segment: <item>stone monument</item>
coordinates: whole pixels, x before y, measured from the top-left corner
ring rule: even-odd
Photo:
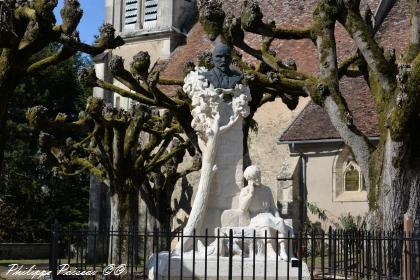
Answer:
[[[184,236],[183,241],[179,241],[170,258],[168,251],[151,256],[148,263],[149,279],[166,279],[170,273],[172,279],[202,277],[227,279],[229,267],[229,244],[233,250],[232,275],[239,278],[242,272],[240,268],[244,265],[243,278],[251,278],[254,273],[257,278],[272,278],[278,275],[281,280],[289,270],[290,279],[297,279],[298,269],[285,261],[288,257],[284,240],[280,239],[280,244],[273,244],[274,239],[266,243],[260,238],[257,245],[250,242],[254,233],[262,238],[267,234],[268,238],[275,237],[278,231],[281,237],[293,234],[291,228],[284,223],[275,206],[270,188],[261,185],[260,170],[255,166],[249,166],[243,174],[243,142],[242,121],[249,113],[250,92],[248,86],[242,83],[243,75],[231,69],[231,49],[223,44],[218,44],[213,51],[213,60],[215,67],[209,71],[202,67],[198,67],[187,75],[184,81],[184,90],[192,100],[192,125],[199,137],[199,144],[203,154],[201,174],[195,197],[187,224],[183,231]],[[193,246],[193,233],[202,234],[206,227],[211,235],[217,229],[221,237],[205,247],[199,239],[195,239],[197,243]],[[309,276],[307,266],[302,265],[303,278]],[[233,244],[227,242],[229,232],[233,232],[234,240]],[[247,244],[239,244],[238,239],[244,233]],[[243,187],[243,177],[248,181],[247,187]],[[242,254],[245,258],[243,264],[241,258]],[[280,247],[278,253],[274,248]],[[255,262],[255,271],[252,270]],[[193,253],[192,248],[197,248]],[[257,248],[256,252],[252,248]]]
[[[284,237],[293,237],[293,233],[292,228],[286,225],[284,221],[280,216],[277,208],[274,203],[273,196],[270,188],[261,184],[261,171],[257,166],[251,165],[244,172],[244,177],[249,184],[241,190],[239,198],[239,208],[224,211],[221,218],[222,230],[223,233],[228,233],[230,229],[238,231],[240,236],[243,231],[252,237],[254,230],[259,237],[263,237],[267,236],[268,240],[267,249],[267,257],[275,260],[278,253],[281,260],[287,260],[288,258]],[[257,256],[264,256],[264,241],[257,245],[258,251],[256,252]],[[272,238],[276,237],[277,231],[280,244],[279,252],[275,251],[276,246],[273,242]],[[241,248],[243,251],[245,248]]]
[[[241,83],[243,75],[230,69],[231,57],[229,47],[220,43],[213,52],[213,60],[215,67],[211,70],[199,67],[189,73],[185,79],[183,90],[191,97],[193,109],[192,114],[193,118],[192,125],[199,137],[199,144],[203,154],[200,180],[187,224],[184,230],[184,235],[189,236],[193,234],[194,228],[197,234],[203,233],[204,229],[208,228],[210,232],[215,228],[220,226],[220,217],[223,211],[236,206],[239,192],[243,184],[242,168],[243,170],[243,141],[242,120],[249,115],[249,109],[248,102],[252,101],[248,86]],[[186,237],[183,246],[184,251],[191,248],[191,238]],[[180,250],[180,243],[176,248]]]

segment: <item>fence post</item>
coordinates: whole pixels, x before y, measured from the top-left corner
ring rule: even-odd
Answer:
[[[332,228],[330,225],[328,232],[328,274],[331,275],[332,273]]]
[[[411,260],[412,256],[411,247],[411,240],[408,239],[411,238],[413,230],[413,218],[411,214],[406,213],[404,216],[404,240],[403,257],[402,255],[403,263],[403,280],[410,280],[412,271],[411,270]]]
[[[59,224],[57,219],[55,219],[53,224],[52,227],[52,233],[51,244],[50,248],[51,248],[50,254],[49,269],[50,270],[52,274],[51,276],[53,280],[57,280],[57,275],[58,255],[58,240],[59,228]]]
[[[232,279],[233,271],[232,272],[233,266],[233,228],[229,229],[229,262],[228,279],[230,280]]]
[[[304,255],[302,254],[304,253],[302,248],[303,240],[303,232],[299,232],[301,233],[298,233],[298,252],[299,254],[298,259],[299,257],[298,264],[298,278],[299,280],[302,279],[302,264]]]

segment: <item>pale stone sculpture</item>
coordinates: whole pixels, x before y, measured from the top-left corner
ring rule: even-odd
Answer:
[[[189,96],[192,100],[192,105],[194,108],[192,112],[193,119],[192,126],[196,131],[199,137],[199,144],[203,153],[201,175],[195,198],[187,224],[184,229],[184,235],[191,236],[195,230],[200,233],[209,198],[212,179],[217,169],[215,164],[216,154],[216,149],[221,135],[231,128],[241,119],[246,118],[249,114],[249,108],[248,103],[251,99],[249,88],[242,84],[236,84],[233,89],[226,89],[214,88],[213,84],[208,82],[204,75],[207,71],[205,68],[199,67],[188,74],[184,81],[184,85],[183,89]],[[186,237],[184,240],[184,251],[190,250],[192,238]],[[181,243],[178,243],[175,252],[180,252]]]
[[[254,187],[254,192],[249,192],[250,188],[243,188],[243,142],[242,120],[250,114],[248,104],[251,100],[249,88],[240,83],[241,76],[229,70],[230,58],[229,53],[224,46],[216,50],[214,56],[221,52],[219,63],[214,63],[218,68],[211,72],[201,66],[188,74],[184,81],[183,91],[188,94],[192,101],[192,125],[199,137],[199,144],[203,154],[201,174],[195,197],[188,221],[183,231],[183,243],[178,242],[173,253],[161,252],[154,254],[148,259],[148,279],[167,279],[168,274],[174,279],[184,278],[191,279],[195,278],[222,279],[250,279],[252,274],[257,279],[286,279],[297,279],[300,269],[292,266],[292,262],[278,262],[271,252],[267,259],[258,257],[253,259],[254,254],[252,245],[254,229],[261,236],[267,230],[271,231],[283,228],[282,218],[277,218],[273,208],[274,202],[269,206],[273,213],[266,213],[266,193],[259,191],[260,185]],[[242,262],[241,258],[234,258],[232,264],[233,278],[228,278],[229,263],[226,249],[228,245],[226,235],[232,227],[235,238],[243,232],[246,239],[247,256]],[[206,247],[197,237],[196,251],[191,250],[194,231],[198,234],[203,233],[203,223],[210,231],[220,227],[221,237]],[[234,237],[233,251],[234,256],[242,253],[243,249]],[[310,279],[307,267],[304,263],[301,270],[302,279]],[[254,197],[257,201],[261,198],[262,205],[255,204]],[[242,275],[237,274],[241,267],[245,268]],[[244,197],[238,198],[242,188]],[[258,245],[258,253],[265,246]],[[241,206],[237,208],[238,200],[241,200]],[[285,258],[285,254],[281,254],[280,258]],[[218,86],[229,88],[214,88]],[[224,222],[228,227],[223,228]],[[271,202],[273,198],[270,190]],[[249,199],[244,198],[248,195]]]
[[[229,228],[233,227],[238,228],[240,233],[242,228],[247,232],[251,229],[260,233],[267,231],[267,238],[274,237],[277,232],[279,232],[280,250],[279,249],[280,259],[287,260],[287,256],[285,242],[282,238],[292,234],[289,227],[285,224],[278,211],[274,203],[272,193],[270,188],[261,184],[261,173],[258,167],[253,165],[246,168],[244,172],[244,178],[248,181],[248,185],[241,190],[239,198],[239,209],[234,209],[226,210],[222,215],[222,227]],[[272,239],[267,245],[267,256],[270,258],[275,258],[277,254],[273,247]]]

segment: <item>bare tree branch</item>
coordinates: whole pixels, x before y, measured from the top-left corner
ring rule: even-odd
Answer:
[[[410,27],[410,44],[420,44],[420,5],[419,1],[415,0],[409,0],[409,7]]]
[[[50,56],[35,62],[27,68],[27,74],[32,74],[43,69],[44,69],[49,66],[54,65],[61,62],[66,60],[72,56],[76,53],[75,51],[69,48],[63,47],[62,49]]]
[[[94,56],[104,52],[105,50],[110,49],[114,49],[123,45],[124,43],[123,39],[119,36],[115,37],[115,29],[109,24],[104,24],[100,29],[100,35],[94,44],[90,45],[85,43],[80,42],[80,40],[77,36],[62,34],[57,38],[57,42],[69,47],[73,48],[74,50],[83,52]]]
[[[161,85],[177,85],[182,86],[184,85],[184,81],[182,80],[171,79],[163,78],[159,78],[158,84],[159,83]]]
[[[256,2],[250,1],[245,1],[243,9],[241,15],[241,23],[243,27],[246,31],[262,35],[263,36],[271,37],[279,39],[292,39],[296,40],[303,39],[313,39],[312,28],[296,29],[288,29],[276,27],[274,22],[267,24],[262,21],[263,15],[259,7]]]
[[[266,75],[253,70],[249,70],[244,73],[246,73],[249,81],[256,84],[261,87],[272,88],[277,90],[279,96],[284,92],[288,93],[292,95],[302,96],[304,97],[308,96],[305,87],[305,83],[306,79],[300,79],[298,78],[294,79],[283,77],[282,75],[272,72],[270,72]]]
[[[339,88],[338,71],[336,48],[334,33],[336,16],[333,12],[329,13],[325,11],[334,11],[334,7],[329,4],[328,1],[322,1],[317,7],[314,16],[314,20],[318,23],[316,32],[317,36],[316,42],[318,50],[320,54],[320,78],[323,85],[318,88],[319,92],[323,97],[323,105],[332,123],[346,144],[351,147],[358,163],[361,167],[365,179],[369,177],[369,162],[371,151],[371,147],[367,137],[362,134],[353,124],[352,116],[343,97],[341,96]],[[370,183],[366,182],[368,188]]]
[[[376,77],[384,92],[388,93],[394,89],[395,85],[395,75],[391,74],[396,72],[389,70],[393,68],[396,69],[396,66],[390,63],[386,60],[382,50],[379,45],[375,40],[372,33],[362,17],[359,10],[359,5],[351,6],[340,6],[340,8],[346,11],[338,18],[340,22],[346,29],[355,42],[357,46],[371,70]],[[350,1],[348,2],[352,3],[354,2]]]
[[[121,96],[129,98],[147,105],[154,106],[158,105],[157,104],[154,100],[140,95],[140,94],[136,93],[126,90],[114,85],[114,84],[98,79],[96,85],[101,88],[112,91],[119,94]]]
[[[350,56],[345,59],[339,64],[338,69],[338,77],[341,78],[344,76],[355,77],[362,75],[361,71],[360,71],[357,69],[351,69],[351,66],[355,64],[360,58],[360,56],[358,52],[357,53]]]

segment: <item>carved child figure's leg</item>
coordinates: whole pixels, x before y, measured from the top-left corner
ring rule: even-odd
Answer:
[[[248,252],[249,252],[248,254],[249,258],[253,258],[254,256],[254,247],[256,247],[256,244],[253,243],[257,241],[255,240],[251,240],[251,241],[248,245]]]
[[[275,234],[274,234],[272,229],[269,228],[265,228],[263,232],[267,232],[267,254],[267,258],[270,259],[275,259],[277,254],[274,246],[275,242],[276,242],[274,236],[275,238]],[[264,239],[262,243],[264,246],[265,241]]]
[[[288,236],[283,233],[279,233],[278,239],[279,245],[279,251],[280,259],[286,261],[288,260],[288,256],[286,248],[286,240],[284,238]]]
[[[286,247],[286,240],[283,238],[287,238],[288,234],[288,228],[284,222],[284,221],[282,218],[278,217],[276,223],[277,230],[279,234],[278,238],[280,247],[279,249],[280,259],[285,260],[289,259],[288,258]]]
[[[239,245],[239,240],[238,238],[234,238],[233,240],[232,249],[232,253],[235,257],[235,255],[240,256],[242,254],[242,250],[240,246]],[[230,248],[230,243],[229,238],[225,238],[227,239],[224,239],[224,244],[227,249],[227,253],[229,256]]]

